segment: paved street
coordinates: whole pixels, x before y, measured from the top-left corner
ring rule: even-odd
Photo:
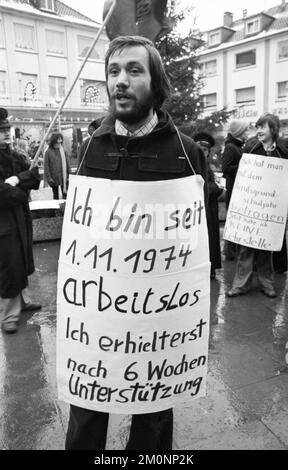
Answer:
[[[218,271],[216,280],[212,281],[211,296],[211,329],[207,396],[191,402],[190,406],[176,408],[175,415],[174,449],[188,450],[209,449],[288,449],[288,373],[284,360],[284,349],[288,336],[288,284],[285,275],[276,275],[276,286],[279,296],[275,299],[266,298],[257,290],[239,298],[230,299],[225,297],[224,291],[231,282],[235,266],[235,262],[225,262],[223,270]],[[19,331],[16,335],[0,335],[0,448],[5,449],[24,450],[63,449],[69,406],[57,400],[55,371],[56,295],[56,273],[59,248],[59,241],[34,244],[36,270],[30,282],[33,299],[42,302],[42,311],[32,314],[23,314]],[[129,432],[129,416],[111,416],[107,449],[123,449]]]

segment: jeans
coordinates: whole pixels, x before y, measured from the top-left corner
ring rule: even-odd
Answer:
[[[241,246],[240,250],[239,257],[236,268],[236,272],[233,283],[233,287],[239,288],[244,292],[248,291],[251,285],[253,272],[254,263],[256,264],[259,284],[263,288],[269,288],[273,287],[274,278],[274,274],[272,260],[272,252],[268,251],[260,250],[244,246]]]
[[[12,322],[18,322],[20,317],[21,311],[21,294],[19,294],[13,298],[1,298],[0,296],[0,305],[1,317],[2,317],[1,321],[2,325],[11,323]]]

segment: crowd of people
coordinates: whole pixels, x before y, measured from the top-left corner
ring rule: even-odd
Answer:
[[[170,89],[161,58],[152,42],[143,37],[117,37],[110,43],[105,62],[105,69],[110,106],[108,115],[90,124],[89,129],[90,137],[83,142],[79,154],[79,174],[95,178],[107,178],[112,180],[151,181],[173,179],[198,174],[202,176],[204,183],[211,267],[210,278],[215,279],[216,270],[222,267],[218,210],[218,200],[225,189],[218,185],[209,163],[210,152],[215,144],[214,136],[205,131],[196,133],[192,139],[178,131],[171,118],[162,106],[169,94]],[[31,168],[22,154],[11,149],[8,115],[6,110],[1,109],[0,122],[0,293],[2,327],[5,333],[17,332],[19,316],[22,310],[29,307],[29,302],[24,303],[23,292],[28,286],[28,276],[34,272],[32,245],[32,228],[28,202],[28,190],[39,188],[40,179],[37,165]],[[226,207],[228,207],[242,152],[288,158],[287,142],[279,138],[279,118],[267,113],[256,122],[256,137],[248,139],[248,124],[240,120],[233,120],[230,125],[222,158],[223,175],[226,180]],[[261,290],[269,297],[274,297],[276,293],[273,284],[273,260],[271,252],[226,243],[224,253],[227,260],[236,260],[233,284],[227,295],[233,297],[247,293],[250,287],[253,272],[256,267]],[[65,449],[105,450],[109,414],[71,405]],[[154,413],[133,415],[130,435],[126,449],[165,450],[172,449],[173,421],[173,409],[168,409]],[[63,134],[53,133],[44,156],[44,178],[52,190],[54,199],[58,199],[60,187],[62,197],[66,198],[70,169],[68,156],[63,147]],[[138,162],[145,158],[147,170],[144,174]],[[42,308],[37,304],[30,303],[30,308]],[[148,157],[157,153],[157,162]]]

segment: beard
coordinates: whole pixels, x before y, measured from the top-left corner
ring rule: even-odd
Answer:
[[[129,93],[130,102],[129,105],[129,109],[125,109],[125,105],[122,107],[116,104],[116,98],[114,93],[110,98],[110,102],[109,111],[112,116],[120,121],[129,125],[136,124],[144,119],[148,116],[150,111],[154,106],[154,100],[151,89],[137,99],[134,95],[132,97]],[[126,92],[121,92],[124,94]]]

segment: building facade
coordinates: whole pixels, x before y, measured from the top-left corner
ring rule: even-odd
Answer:
[[[0,106],[7,108],[10,115],[10,120],[16,136],[33,141],[40,141],[53,118],[59,105],[70,88],[90,47],[101,25],[93,21],[57,0],[0,0]],[[74,129],[86,129],[90,121],[103,114],[107,108],[108,102],[105,83],[104,58],[108,42],[107,36],[102,34],[68,99],[57,123],[57,128],[63,132],[66,143],[71,150]]]
[[[263,112],[271,112],[276,114],[280,117],[282,134],[288,137],[288,3],[282,0],[282,3],[270,9],[251,16],[244,10],[242,19],[233,22],[233,14],[229,12],[224,13],[223,25],[205,33],[206,47],[201,53],[200,61],[200,70],[204,77],[204,87],[201,92],[204,106],[204,116],[210,115],[214,111],[223,109],[234,110],[233,118],[242,118],[254,124]]]

